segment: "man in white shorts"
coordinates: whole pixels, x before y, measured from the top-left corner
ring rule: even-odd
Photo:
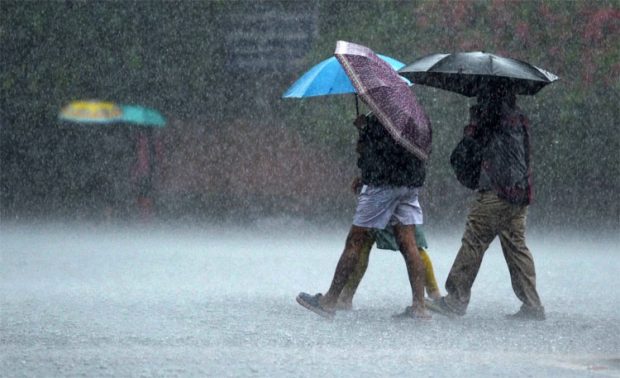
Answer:
[[[359,130],[358,149],[358,165],[360,169],[363,186],[358,198],[358,204],[342,255],[339,260],[330,288],[324,295],[320,294],[312,295],[302,292],[297,297],[297,302],[306,308],[324,317],[332,317],[335,313],[338,297],[355,269],[364,246],[373,240],[372,229],[382,229],[389,225],[393,226],[398,245],[405,259],[412,292],[412,305],[406,308],[405,313],[414,318],[429,319],[430,315],[426,311],[424,301],[424,267],[420,257],[414,234],[416,224],[422,224],[423,216],[418,200],[419,188],[423,185],[425,178],[425,163],[396,142],[374,115],[361,115],[354,123]]]

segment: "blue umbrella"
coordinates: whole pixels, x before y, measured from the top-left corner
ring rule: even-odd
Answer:
[[[331,57],[317,64],[304,74],[284,93],[283,98],[301,98],[328,95],[355,93],[356,91],[341,65],[335,57]],[[405,64],[388,56],[377,55],[383,60],[393,67],[396,71],[405,66]],[[403,78],[408,84],[412,84],[407,79]],[[357,108],[357,95],[356,97],[356,110]]]
[[[326,95],[356,93],[355,89],[352,84],[341,65],[335,57],[331,57],[316,65],[304,74],[284,93],[283,98],[301,98]],[[382,55],[378,55],[381,59],[385,61],[397,71],[406,65],[405,64],[393,58]]]

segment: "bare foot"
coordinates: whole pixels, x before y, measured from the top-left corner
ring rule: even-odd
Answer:
[[[441,295],[439,290],[438,290],[431,292],[427,292],[428,297],[433,300],[437,300],[441,298]]]
[[[403,312],[401,313],[394,314],[392,317],[396,319],[412,318],[415,319],[424,320],[428,320],[432,319],[432,317],[424,308],[415,310],[410,306],[407,306]]]
[[[426,320],[430,320],[432,317],[428,311],[426,309],[424,305],[418,304],[416,304],[410,308],[411,315],[410,316],[416,319]]]
[[[426,320],[431,320],[432,318],[431,314],[425,309],[419,310],[413,310],[411,313],[411,317],[415,318],[413,319]]]

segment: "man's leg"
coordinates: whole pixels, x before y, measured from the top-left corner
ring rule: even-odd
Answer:
[[[412,306],[413,312],[423,316],[426,313],[424,301],[424,297],[425,269],[416,244],[414,232],[415,232],[415,225],[405,225],[397,224],[394,228],[396,239],[406,262],[408,276],[412,291]]]
[[[524,308],[534,311],[542,311],[544,314],[539,296],[536,289],[536,276],[533,258],[525,243],[525,223],[527,211],[527,206],[516,208],[514,214],[507,222],[506,226],[499,235],[503,253],[509,269],[513,289],[516,295],[523,303]]]
[[[356,291],[364,275],[368,265],[370,251],[375,240],[372,238],[363,244],[359,254],[359,259],[356,267],[354,271],[350,276],[346,284],[338,298],[337,309],[342,310],[350,310],[352,307],[352,301]]]
[[[468,216],[465,230],[462,239],[462,245],[454,261],[445,284],[448,295],[443,299],[445,303],[452,312],[460,315],[464,315],[468,306],[472,287],[480,267],[484,253],[496,235],[496,228],[499,200],[493,193],[480,193],[472,206]]]
[[[339,296],[351,276],[355,270],[359,261],[361,252],[363,248],[372,238],[370,229],[352,225],[346,241],[345,248],[336,267],[335,273],[328,292],[320,298],[319,302],[322,307],[328,309],[334,309],[336,305]]]

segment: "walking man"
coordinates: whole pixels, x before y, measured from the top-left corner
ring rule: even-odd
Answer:
[[[420,257],[414,234],[416,224],[422,224],[422,212],[418,199],[419,188],[423,185],[425,178],[425,163],[395,141],[386,129],[374,115],[367,116],[362,115],[353,122],[359,130],[358,153],[358,166],[361,170],[362,184],[354,219],[346,241],[344,250],[338,262],[330,288],[325,295],[320,294],[312,295],[301,292],[296,299],[300,305],[324,317],[333,317],[340,294],[356,269],[363,250],[373,243],[374,237],[371,229],[384,229],[388,224],[394,226],[394,231],[398,246],[405,259],[412,295],[412,305],[406,308],[405,313],[414,318],[430,319],[424,303],[424,266]]]
[[[525,243],[525,229],[528,206],[531,200],[530,144],[527,117],[516,107],[516,95],[503,85],[491,86],[488,91],[478,96],[478,103],[472,108],[470,125],[465,128],[465,138],[469,138],[480,147],[481,159],[476,197],[469,211],[460,249],[451,268],[445,286],[448,294],[436,301],[428,301],[429,309],[447,315],[464,315],[470,301],[471,289],[488,246],[498,236],[510,274],[513,290],[522,304],[518,312],[508,316],[517,319],[545,320],[545,312],[536,289],[536,276],[533,258]]]

